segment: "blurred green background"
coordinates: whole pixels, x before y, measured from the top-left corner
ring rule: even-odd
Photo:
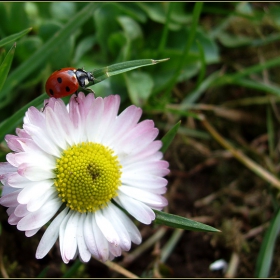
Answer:
[[[16,127],[20,127],[25,110],[30,104],[42,108],[44,99],[48,98],[44,90],[45,83],[50,74],[57,69],[70,66],[91,71],[120,62],[142,59],[170,59],[164,62],[111,77],[91,87],[99,97],[118,93],[122,100],[121,109],[131,104],[142,107],[145,118],[152,118],[160,130],[160,138],[180,120],[181,125],[173,142],[165,154],[165,159],[169,161],[171,172],[167,178],[169,182],[167,196],[169,203],[167,211],[211,225],[222,230],[222,234],[179,231],[169,228],[132,262],[125,262],[125,256],[114,261],[141,277],[280,277],[279,242],[277,238],[280,226],[279,201],[279,134],[280,113],[279,109],[280,91],[279,75],[280,55],[280,5],[276,2],[128,2],[0,2],[0,161],[4,162],[9,151],[3,139],[6,133],[14,133]],[[121,273],[93,260],[87,265],[77,261],[65,266],[61,261],[58,248],[53,248],[46,258],[39,261],[35,259],[35,253],[42,231],[29,239],[8,224],[5,209],[1,206],[0,269],[3,277],[124,277]],[[162,227],[139,225],[144,241],[159,233]],[[218,259],[225,259],[229,266],[227,270],[210,271],[209,265]]]

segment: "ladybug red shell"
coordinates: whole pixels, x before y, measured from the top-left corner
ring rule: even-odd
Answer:
[[[47,81],[45,86],[46,92],[50,97],[60,98],[76,93],[79,87],[85,88],[89,83],[94,81],[93,75],[89,72],[87,72],[82,69],[76,69],[72,67],[66,67],[68,68],[63,68],[56,71],[51,74]]]

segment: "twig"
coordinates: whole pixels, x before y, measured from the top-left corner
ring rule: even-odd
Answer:
[[[239,264],[239,255],[235,252],[233,252],[231,256],[230,262],[229,263],[228,268],[225,274],[225,277],[228,278],[234,278],[236,274]]]
[[[103,262],[97,259],[96,260],[98,261],[103,264],[104,264],[111,269],[129,278],[139,278],[138,276],[132,273],[123,267],[116,263],[109,261]]]
[[[210,123],[206,120],[204,116],[202,118],[201,116],[201,121],[204,126],[208,131],[216,140],[218,142],[232,153],[234,157],[256,174],[265,180],[270,183],[275,187],[279,189],[280,189],[280,181],[272,174],[253,161],[244,154],[239,150],[236,149],[220,135]]]

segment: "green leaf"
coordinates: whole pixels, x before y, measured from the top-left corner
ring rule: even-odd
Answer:
[[[0,41],[0,47],[2,47],[7,44],[13,42],[22,37],[28,33],[32,30],[32,28],[28,28],[20,32],[9,36],[1,40]]]
[[[143,36],[141,28],[137,22],[131,18],[126,16],[119,16],[117,19],[120,24],[122,27],[126,36],[129,40],[134,40]]]
[[[280,231],[280,208],[279,208],[274,218],[273,218],[267,231],[262,242],[261,246],[256,265],[255,277],[260,278],[268,278],[271,266],[273,260],[273,256],[276,244],[276,241]]]
[[[92,71],[93,76],[95,77],[94,82],[94,84],[98,83],[112,76],[119,74],[136,69],[137,68],[146,66],[155,65],[155,64],[169,60],[169,58],[165,58],[167,59],[156,60],[150,59],[145,59],[128,61],[111,65],[112,66],[107,66],[103,68],[97,69]]]
[[[161,211],[153,210],[155,212],[156,216],[155,223],[175,228],[179,228],[187,230],[195,231],[212,232],[219,232],[221,231],[217,229],[202,223],[198,222],[179,216],[162,212]]]
[[[78,44],[75,50],[75,54],[74,56],[73,63],[74,65],[78,64],[83,55],[87,52],[92,48],[96,41],[96,40],[95,36],[91,35],[90,36],[83,38]]]
[[[5,82],[9,72],[12,61],[14,56],[16,45],[17,44],[14,44],[5,57],[0,67],[0,92]]]
[[[66,21],[73,17],[77,12],[76,9],[76,3],[74,2],[68,2],[64,1],[66,2],[53,2],[51,3],[50,10],[52,17],[61,21]]]
[[[164,153],[167,149],[173,140],[180,126],[181,122],[180,120],[179,122],[172,127],[163,137],[161,140],[163,144],[163,145],[161,149],[162,152]]]
[[[141,107],[145,104],[151,94],[154,83],[152,78],[148,73],[140,72],[133,72],[125,75],[125,79],[128,90],[129,95],[131,100],[134,105]]]

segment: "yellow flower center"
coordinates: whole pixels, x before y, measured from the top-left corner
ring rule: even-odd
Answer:
[[[63,152],[62,157],[57,159],[55,173],[56,173],[55,184],[59,196],[66,205],[71,209],[82,213],[87,212],[93,212],[106,206],[111,199],[117,196],[117,191],[121,183],[121,166],[117,157],[113,155],[113,151],[107,147],[97,143],[85,142],[72,146]]]

